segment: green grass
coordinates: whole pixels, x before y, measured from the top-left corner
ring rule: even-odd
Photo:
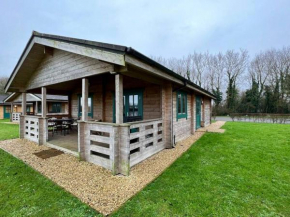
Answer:
[[[0,149],[0,163],[1,167],[0,172],[0,216],[10,217],[19,216],[97,216],[98,213],[75,197],[58,186],[19,160],[13,157]]]
[[[10,120],[8,119],[0,119],[0,123],[3,122],[10,122]]]
[[[224,127],[227,133],[221,134],[207,133],[199,140],[180,158],[159,177],[117,211],[113,216],[238,216],[290,216],[290,125],[266,124],[234,122],[228,122]],[[99,214],[58,186],[19,160],[0,150],[0,216],[92,216]],[[18,125],[0,124],[0,140],[11,138],[11,135],[18,135]],[[8,133],[1,133],[9,126],[16,127]]]
[[[18,138],[19,136],[19,125],[17,124],[7,124],[2,122],[10,122],[10,120],[8,119],[1,119],[0,122],[0,141],[10,139]]]
[[[19,160],[0,149],[0,216],[10,217],[19,216],[95,216],[100,215],[94,210],[66,191]],[[14,138],[18,138],[19,132],[19,125],[1,123],[10,120],[1,120],[0,125],[0,141]]]
[[[158,178],[135,196],[113,215],[116,216],[210,216],[290,216],[290,125],[282,125],[228,122],[224,127],[227,131],[223,134],[207,133],[180,158]]]

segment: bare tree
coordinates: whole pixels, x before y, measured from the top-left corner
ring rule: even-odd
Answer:
[[[272,66],[272,53],[270,52],[262,52],[257,55],[254,58],[250,63],[248,69],[250,81],[251,83],[256,82],[258,87],[258,97],[261,98],[261,96],[264,90],[265,84],[267,84],[269,76],[271,72]]]
[[[0,77],[0,94],[5,94],[5,90],[4,89],[6,84],[8,80],[8,77]]]
[[[225,66],[224,55],[221,53],[219,53],[215,55],[208,55],[207,62],[207,76],[209,79],[209,90],[217,89],[220,90],[222,89],[225,72]]]
[[[191,56],[193,67],[193,77],[194,81],[197,85],[202,86],[204,87],[205,85],[203,81],[204,81],[203,79],[205,76],[207,68],[207,59],[208,53],[203,53],[205,54],[194,52],[193,56],[192,54]]]
[[[227,78],[228,83],[227,94],[227,108],[230,110],[235,110],[236,104],[237,94],[238,96],[237,89],[237,79],[244,73],[248,63],[248,57],[249,59],[248,52],[245,50],[241,49],[238,53],[232,50],[227,51],[224,57],[225,62],[225,70]]]

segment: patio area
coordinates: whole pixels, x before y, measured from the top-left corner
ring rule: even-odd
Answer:
[[[62,150],[68,152],[70,151],[78,153],[78,132],[76,131],[70,131],[69,133],[64,135],[65,134],[60,133],[52,135],[53,134],[49,133],[47,143],[50,143],[47,145],[49,145],[58,146],[53,148]],[[63,149],[67,149],[68,150],[63,150]]]

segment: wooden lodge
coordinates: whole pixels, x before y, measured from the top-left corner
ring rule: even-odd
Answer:
[[[113,174],[120,174],[129,175],[130,168],[145,159],[166,148],[173,148],[177,142],[194,134],[196,129],[211,124],[211,101],[214,97],[212,94],[133,49],[128,47],[34,32],[33,33],[5,87],[6,92],[14,92],[22,95],[22,114],[20,118],[20,138],[31,140],[41,145],[47,145],[79,155],[81,159],[104,167],[111,170]],[[68,117],[77,120],[77,129],[64,136],[51,134],[48,123],[50,118],[47,113],[47,95],[68,96]],[[27,115],[27,94],[41,94],[41,114]]]
[[[61,118],[64,117],[68,117],[68,98],[67,96],[55,95],[47,95],[46,98],[46,106],[47,110],[46,112],[48,117],[57,117]],[[11,110],[10,120],[13,122],[19,122],[20,118],[20,116],[22,113],[22,97],[21,93],[11,93],[4,101],[5,103],[9,103],[11,107],[10,112]],[[32,115],[41,116],[42,111],[41,110],[42,106],[41,105],[42,100],[41,98],[41,94],[37,94],[27,93],[26,96],[26,115]]]

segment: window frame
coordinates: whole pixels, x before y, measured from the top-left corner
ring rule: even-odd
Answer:
[[[143,107],[144,93],[144,89],[142,88],[139,88],[135,89],[124,89],[123,92],[123,101],[125,96],[126,104],[127,105],[129,105],[129,99],[126,99],[125,95],[138,95],[141,97],[140,100],[138,98],[138,114],[142,117],[142,121],[144,117],[143,114]],[[113,123],[116,123],[116,113],[115,96],[115,92],[112,92],[113,102]],[[123,117],[125,118],[124,116],[128,117],[130,117],[125,114],[128,112],[129,112],[128,107],[126,108],[125,104],[123,103]],[[124,123],[126,123],[125,121],[124,119]]]
[[[62,107],[61,102],[52,102],[51,105],[51,112],[49,113],[62,113]],[[61,109],[58,111],[53,109],[57,109],[57,108]]]
[[[39,105],[37,105],[38,110],[37,113],[41,114],[42,112],[42,107],[41,102],[37,102],[39,101],[35,102]]]
[[[93,105],[94,103],[93,98],[94,100],[93,95],[92,93],[90,94],[89,94],[88,98],[91,98],[91,111],[88,111],[88,116],[92,118],[93,118]],[[81,117],[82,116],[81,105],[81,100],[82,94],[78,94],[78,117]]]
[[[177,91],[176,94],[176,116],[177,122],[179,119],[186,118],[187,120],[187,93],[183,91]],[[178,98],[180,94],[181,105],[180,103],[180,111],[182,112],[179,112],[179,102]]]

